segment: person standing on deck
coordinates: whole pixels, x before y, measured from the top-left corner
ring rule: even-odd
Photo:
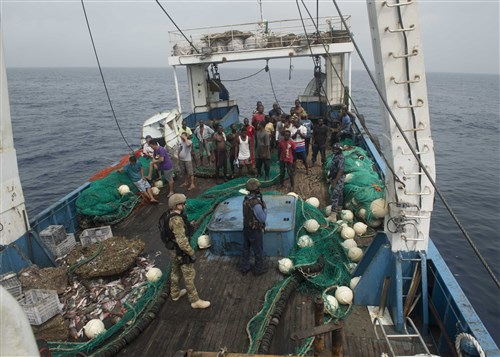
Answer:
[[[249,175],[253,173],[253,167],[251,159],[253,156],[253,147],[251,144],[250,139],[247,134],[247,130],[243,127],[242,128],[240,134],[238,138],[238,143],[235,147],[236,151],[235,154],[238,160],[239,168],[239,176],[242,177],[242,170],[243,166],[247,166],[247,174]]]
[[[192,163],[192,141],[188,138],[188,134],[186,131],[181,133],[181,143],[180,143],[178,156],[179,156],[180,171],[184,174],[184,183],[179,186],[181,187],[188,187],[187,190],[189,191],[195,188],[194,179],[194,175]]]
[[[246,130],[247,136],[249,139],[249,143],[252,148],[250,160],[253,168],[254,162],[254,152],[255,144],[254,140],[255,132],[255,127],[249,124],[249,122],[248,118],[244,118],[244,123],[243,128]]]
[[[306,175],[310,175],[310,174],[307,162],[306,152],[305,141],[307,134],[307,130],[305,126],[300,124],[300,119],[294,118],[292,127],[290,131],[292,140],[295,142],[296,146],[294,154],[294,171],[296,171],[297,163],[298,160],[301,160],[304,164],[306,172]]]
[[[173,194],[168,201],[169,213],[167,217],[168,222],[164,222],[165,237],[168,242],[174,243],[166,248],[172,251],[171,257],[172,262],[170,295],[173,301],[177,301],[187,293],[192,309],[204,309],[210,307],[210,301],[205,301],[200,299],[194,283],[196,274],[194,266],[195,259],[195,252],[191,246],[189,240],[193,230],[184,212],[186,204],[186,196],[182,194]],[[179,289],[179,281],[182,276],[185,279],[186,289]]]
[[[193,133],[191,129],[191,128],[188,127],[187,124],[186,120],[183,120],[180,128],[179,129],[179,135],[182,135],[183,132],[187,133],[187,138],[191,141],[192,141]],[[192,144],[191,147],[191,153],[192,162],[193,164],[193,160],[196,166],[198,165]]]
[[[265,120],[265,124],[264,129],[268,134],[270,138],[270,149],[274,148],[276,143],[274,138],[275,126],[277,119],[276,115],[271,117],[267,116]]]
[[[226,138],[223,126],[219,124],[217,128],[217,132],[215,133],[213,137],[215,148],[215,160],[216,172],[215,176],[216,180],[216,184],[219,184],[219,171],[221,167],[223,169],[224,181],[226,181],[227,177],[227,157]]]
[[[172,162],[164,147],[160,146],[158,140],[154,139],[152,141],[152,146],[155,151],[154,152],[155,157],[150,164],[148,180],[151,180],[152,176],[152,168],[156,165],[158,166],[158,170],[168,183],[169,185],[169,192],[167,197],[173,196],[174,192],[174,167]]]
[[[336,143],[345,138],[352,137],[352,122],[351,115],[354,115],[347,111],[347,107],[342,104],[341,111],[339,114],[340,122],[339,126],[333,131],[331,139],[331,143],[332,145]]]
[[[278,103],[274,103],[273,105],[273,109],[270,110],[268,114],[269,114],[269,117],[271,117],[275,116],[279,118],[283,113],[283,112]]]
[[[263,265],[263,235],[265,227],[265,223],[267,216],[266,205],[260,192],[260,181],[254,178],[250,178],[246,183],[246,188],[249,192],[245,197],[243,203],[243,232],[244,238],[242,260],[240,268],[241,273],[246,274],[251,270],[250,263],[250,249],[253,248],[255,259],[254,274],[259,275],[264,274],[267,270]]]
[[[264,123],[260,122],[257,124],[256,143],[256,161],[257,177],[260,178],[262,171],[262,166],[264,165],[265,180],[269,182],[270,162],[270,156],[271,158],[270,149],[270,135],[264,129]]]
[[[304,120],[307,119],[307,113],[303,107],[302,108],[301,103],[298,99],[296,100],[295,101],[295,105],[291,110],[291,115],[295,114],[300,120]]]
[[[265,120],[264,106],[261,103],[257,108],[257,112],[254,113],[252,117],[252,126],[255,128],[257,128],[258,123],[264,122]]]
[[[286,129],[283,133],[283,138],[279,141],[278,146],[279,150],[280,178],[280,188],[284,188],[285,168],[287,172],[290,179],[291,187],[291,191],[294,191],[294,170],[293,166],[294,160],[294,152],[296,145],[294,141],[290,139],[290,131]]]
[[[214,133],[213,129],[206,125],[204,125],[204,121],[200,119],[198,127],[196,127],[194,134],[198,140],[199,144],[200,165],[203,165],[203,152],[205,152],[207,157],[207,164],[209,164],[211,160],[210,140],[211,140]]]
[[[236,150],[236,146],[240,145],[239,144],[239,136],[237,132],[236,123],[235,125],[234,123],[230,125],[231,133],[227,136],[227,140],[231,145],[229,157],[230,164],[231,168],[232,178],[234,178],[235,172],[235,160],[237,160]]]
[[[130,179],[134,184],[143,198],[148,199],[150,203],[158,203],[153,194],[149,182],[145,179],[142,166],[140,162],[137,162],[137,158],[134,156],[130,156],[129,163],[122,168],[116,171],[121,172],[125,171]]]
[[[341,212],[343,203],[343,193],[344,183],[345,175],[344,177],[345,158],[342,152],[343,150],[342,146],[338,143],[335,143],[332,148],[334,155],[331,164],[328,176],[331,186],[332,190],[331,203],[331,210],[334,222],[337,218],[337,214]]]
[[[326,162],[326,149],[328,134],[328,127],[324,124],[323,119],[319,119],[318,124],[314,127],[312,137],[312,166],[314,166],[316,162],[318,151],[321,156],[321,163],[323,166]]]

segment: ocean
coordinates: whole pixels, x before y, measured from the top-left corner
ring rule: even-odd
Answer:
[[[128,152],[127,142],[133,147],[139,146],[143,121],[156,113],[177,107],[172,71],[168,68],[103,68],[104,74],[117,119],[127,143],[123,140],[111,112],[97,68],[46,68],[28,69],[16,68],[7,70],[8,76],[14,141],[17,152],[20,175],[29,215],[33,217],[42,210],[82,184],[97,171],[114,163]],[[500,182],[499,75],[427,73],[432,134],[435,148],[438,186],[476,245],[497,276],[500,276]],[[431,236],[467,296],[495,340],[500,345],[500,302],[497,288],[437,196],[431,224]],[[267,112],[276,98],[285,110],[292,106],[295,98],[300,95],[313,75],[313,70],[271,68],[270,72],[263,71],[245,80],[236,80],[252,75],[261,68],[223,68],[221,78],[231,94],[232,98],[238,98],[241,118],[250,116],[258,100],[262,100]],[[354,70],[352,85],[354,99],[360,113],[364,113],[367,124],[376,133],[380,131],[378,99],[366,73]],[[187,94],[187,82],[183,71],[179,71],[181,92]],[[182,101],[183,112],[189,112],[189,102]]]

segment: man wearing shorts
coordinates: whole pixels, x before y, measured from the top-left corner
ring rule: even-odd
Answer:
[[[174,194],[174,169],[173,164],[171,160],[164,147],[160,146],[158,140],[154,139],[152,141],[152,146],[154,150],[155,159],[153,159],[150,165],[150,174],[152,171],[152,167],[156,164],[158,165],[158,169],[162,174],[165,179],[169,185],[169,194],[166,196],[169,197]],[[151,180],[151,175],[146,179]]]
[[[179,186],[182,187],[188,187],[187,190],[189,191],[195,188],[193,171],[191,150],[192,148],[192,142],[189,138],[187,132],[183,132],[181,135],[181,142],[179,148],[179,159],[180,171],[184,176],[185,182]]]
[[[151,191],[151,187],[148,181],[144,178],[142,165],[137,160],[135,156],[131,156],[129,159],[129,163],[122,168],[117,171],[120,172],[125,171],[131,180],[137,188],[143,198],[148,199],[150,203],[158,203]]]
[[[205,125],[203,120],[199,120],[199,126],[195,130],[195,135],[198,140],[200,160],[201,165],[203,165],[203,152],[205,152],[207,156],[207,163],[210,163],[211,159],[210,141],[214,133],[213,129],[206,125]]]
[[[215,147],[215,151],[216,179],[216,184],[220,183],[219,182],[219,171],[222,167],[225,181],[226,180],[227,172],[227,158],[226,137],[222,125],[218,125],[217,130],[213,137]]]
[[[292,127],[290,131],[292,140],[296,143],[296,148],[294,154],[294,170],[296,173],[297,159],[303,162],[306,170],[306,174],[310,175],[308,167],[306,154],[305,139],[307,135],[307,130],[305,126],[301,124],[299,118],[294,118]]]

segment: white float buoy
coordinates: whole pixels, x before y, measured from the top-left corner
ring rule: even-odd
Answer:
[[[353,221],[354,216],[352,212],[353,211],[347,210],[342,210],[340,215],[342,220],[348,221],[351,222]]]
[[[210,235],[200,235],[198,238],[197,243],[200,249],[205,249],[210,247],[211,245],[211,240],[209,236]]]
[[[338,309],[339,305],[339,304],[337,300],[334,296],[330,295],[326,295],[326,297],[324,300],[324,311],[329,314],[333,313],[334,312]]]
[[[384,198],[380,198],[375,200],[370,204],[370,208],[372,215],[376,218],[384,218],[388,213],[388,206]]]
[[[122,195],[122,196],[130,192],[130,189],[128,185],[122,185],[120,186],[119,186],[118,190],[120,195]]]
[[[354,248],[350,248],[348,252],[348,258],[352,261],[356,263],[360,261],[363,255],[363,250],[358,247],[352,247]]]
[[[162,276],[162,271],[158,268],[154,267],[150,269],[149,269],[146,275],[147,280],[151,282],[155,282],[159,280]]]
[[[341,233],[341,237],[345,240],[350,239],[354,239],[355,235],[355,232],[353,228],[346,226],[347,227],[343,227]]]
[[[308,233],[314,233],[318,230],[320,226],[318,222],[314,219],[310,219],[306,221],[305,220],[304,227]]]
[[[161,190],[157,187],[152,187],[151,190],[152,194],[155,196],[159,195],[160,191]]]
[[[311,197],[309,198],[305,201],[305,202],[311,205],[316,208],[318,208],[320,205],[320,200],[315,197]]]
[[[293,268],[294,266],[293,262],[291,259],[287,258],[283,258],[278,261],[278,267],[281,273],[285,274],[289,274]]]
[[[341,244],[345,249],[349,250],[350,248],[357,247],[357,244],[355,240],[353,239],[345,239]]]
[[[105,328],[104,323],[99,319],[92,319],[84,326],[84,330],[85,334],[89,339],[93,339],[94,338],[98,335],[106,331]]]
[[[302,235],[298,240],[297,245],[301,248],[310,247],[314,245],[314,243],[312,239],[307,235]]]
[[[367,225],[362,222],[358,222],[353,225],[353,228],[357,235],[361,235],[365,234],[367,229]]]
[[[353,290],[354,290],[357,285],[358,284],[360,279],[361,279],[361,276],[357,276],[359,277],[355,277],[351,279],[350,284],[350,289]]]
[[[335,297],[339,303],[344,305],[352,303],[353,297],[353,293],[351,289],[349,287],[345,286],[341,286],[336,289],[335,293]]]
[[[159,189],[163,188],[164,187],[163,182],[161,179],[156,181],[155,180],[154,187],[155,187]]]

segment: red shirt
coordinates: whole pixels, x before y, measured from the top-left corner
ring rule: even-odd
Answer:
[[[294,151],[296,147],[296,143],[294,141],[290,139],[287,142],[283,139],[279,141],[280,155],[279,161],[293,163],[293,151]]]
[[[250,138],[253,143],[253,139],[255,135],[255,129],[252,125],[248,125],[246,129],[247,136]]]
[[[258,123],[260,122],[264,122],[265,118],[265,115],[266,114],[257,112],[253,114],[252,119],[252,125],[256,128]]]

